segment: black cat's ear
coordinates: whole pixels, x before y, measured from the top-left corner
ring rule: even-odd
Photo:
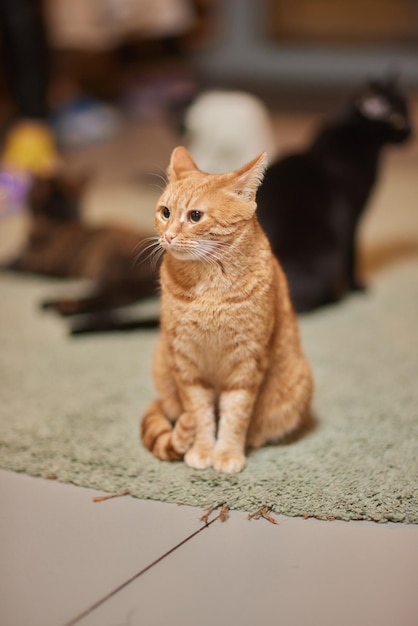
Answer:
[[[172,152],[169,166],[167,170],[167,175],[169,182],[173,182],[193,172],[199,171],[199,169],[193,160],[190,154],[184,146],[178,146]]]
[[[398,88],[400,80],[400,72],[397,68],[392,68],[387,71],[385,76],[380,79],[374,78],[368,78],[367,85],[369,92],[376,93],[385,93],[389,90],[395,90]]]
[[[243,199],[250,201],[255,200],[257,190],[263,179],[267,164],[267,153],[264,152],[242,167],[229,174],[230,180],[227,185],[234,194]]]

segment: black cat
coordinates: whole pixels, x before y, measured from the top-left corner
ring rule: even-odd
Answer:
[[[381,82],[373,81],[355,97],[336,118],[322,128],[306,151],[281,158],[270,166],[257,196],[258,216],[287,275],[292,298],[297,312],[304,312],[339,300],[350,291],[363,288],[356,276],[356,237],[359,221],[378,177],[380,156],[384,145],[404,143],[412,135],[406,100],[392,81]]]

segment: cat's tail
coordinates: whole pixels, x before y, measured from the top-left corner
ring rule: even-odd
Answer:
[[[142,419],[141,426],[141,438],[145,447],[155,455],[158,459],[174,461],[180,460],[191,446],[194,440],[195,434],[195,423],[193,418],[187,413],[182,413],[177,420],[173,424],[167,417],[163,411],[160,402],[155,401],[147,409]]]

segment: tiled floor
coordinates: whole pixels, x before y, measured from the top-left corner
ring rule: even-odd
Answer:
[[[0,470],[0,623],[5,626],[161,626],[165,624],[188,626],[279,624],[286,626],[373,626],[415,626],[418,622],[418,527],[392,524],[325,522],[276,516],[280,524],[274,525],[264,519],[248,520],[245,513],[232,512],[228,521],[215,520],[207,526],[200,519],[202,510],[125,497],[93,503],[94,491]]]
[[[279,517],[278,526],[263,519],[249,521],[245,513],[233,512],[225,523],[215,519],[208,527],[200,519],[202,510],[124,497],[93,503],[94,491],[1,470],[0,475],[0,626],[160,626],[167,624],[190,626],[279,624],[285,626],[418,626],[418,526],[364,523],[327,522]],[[125,136],[123,163],[114,147],[93,147],[77,160],[80,167],[90,168],[100,152],[99,182],[86,200],[91,215],[106,212],[119,185],[124,191],[123,210],[133,218],[138,210],[133,185],[135,172],[164,165],[176,138],[155,131],[149,135],[143,130]],[[399,151],[392,161],[408,197],[393,220],[393,205],[398,203],[398,187],[390,176],[375,198],[373,210],[366,221],[362,237],[366,246],[377,232],[383,242],[392,232],[406,234],[411,219],[416,219],[416,173],[417,151],[415,146],[409,153]],[[312,117],[283,116],[277,121],[281,144],[292,144],[306,136],[312,124]],[[0,241],[4,246],[10,242],[10,233]]]

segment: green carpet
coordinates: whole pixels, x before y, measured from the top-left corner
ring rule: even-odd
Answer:
[[[84,337],[71,340],[61,319],[37,311],[38,301],[56,292],[56,282],[8,275],[0,275],[0,467],[39,476],[55,475],[59,481],[115,492],[127,488],[133,496],[202,507],[227,502],[231,508],[252,512],[267,504],[274,512],[294,516],[418,523],[418,262],[411,260],[388,268],[374,280],[369,294],[352,296],[342,304],[301,318],[304,346],[314,370],[316,385],[315,403],[316,427],[293,443],[260,449],[249,456],[247,468],[240,475],[222,476],[213,470],[193,471],[181,463],[161,463],[144,450],[138,440],[139,415],[154,395],[150,372],[152,354],[157,335],[154,331]]]

